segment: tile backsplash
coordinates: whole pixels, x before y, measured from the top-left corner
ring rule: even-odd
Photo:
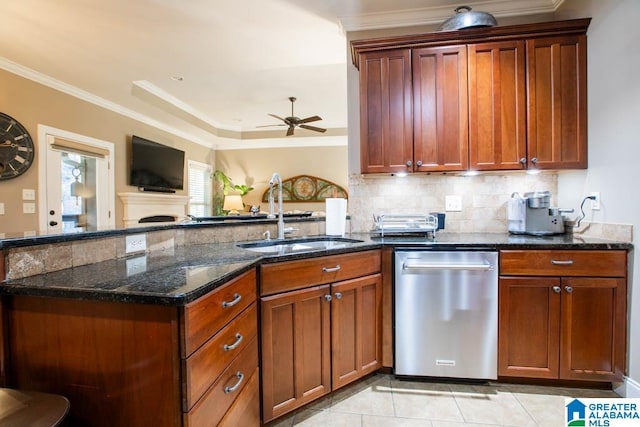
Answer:
[[[445,231],[456,232],[507,232],[506,204],[513,192],[523,193],[531,191],[549,191],[553,194],[551,202],[555,207],[557,191],[557,173],[542,173],[534,176],[522,173],[505,173],[500,175],[486,174],[472,176],[450,175],[411,175],[404,177],[381,175],[376,176],[353,174],[349,176],[349,203],[348,210],[351,217],[351,226],[353,232],[367,232],[373,227],[373,216],[382,213],[424,213],[445,211],[445,196],[450,195],[461,196],[463,209],[459,212],[446,212]]]

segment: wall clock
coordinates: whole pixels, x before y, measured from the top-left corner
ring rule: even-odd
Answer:
[[[14,178],[26,172],[33,163],[34,155],[34,144],[32,138],[24,127],[14,119],[6,114],[0,113],[0,180],[6,180]]]

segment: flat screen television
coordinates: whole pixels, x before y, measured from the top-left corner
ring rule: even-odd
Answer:
[[[138,187],[146,191],[172,192],[183,189],[184,167],[184,161],[185,155],[184,151],[173,148],[133,135],[131,141],[130,185]]]

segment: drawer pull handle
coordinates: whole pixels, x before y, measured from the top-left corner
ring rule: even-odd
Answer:
[[[571,286],[565,286],[565,288],[564,288],[567,293],[572,293],[573,289]]]
[[[244,377],[244,375],[242,372],[238,371],[235,376],[239,379],[238,380],[235,385],[231,386],[226,386],[224,389],[224,393],[227,394],[234,392],[238,389],[243,381]]]
[[[228,302],[223,300],[222,307],[225,307],[223,308],[231,307],[237,304],[241,299],[242,298],[240,294],[236,293],[235,292],[233,300]]]
[[[242,342],[243,338],[243,337],[240,333],[236,333],[235,338],[236,336],[236,340],[232,345],[226,344],[223,347],[225,351],[233,350],[238,347],[238,345]]]
[[[551,264],[556,265],[573,265],[573,260],[558,260],[552,259],[551,262]]]
[[[335,265],[337,266],[332,268],[324,267],[323,266],[322,271],[326,273],[336,272],[340,270],[341,268],[341,266],[339,265]]]
[[[553,286],[552,288],[555,293],[560,293],[561,291],[561,287],[559,286]]]

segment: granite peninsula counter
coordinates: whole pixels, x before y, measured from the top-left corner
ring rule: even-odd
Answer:
[[[310,250],[286,255],[265,255],[238,248],[234,242],[185,245],[151,252],[145,255],[113,259],[17,279],[10,279],[0,283],[0,295],[27,295],[164,305],[184,305],[215,289],[229,280],[263,263],[269,263],[389,247],[415,247],[425,249],[450,249],[476,247],[492,249],[524,249],[629,250],[633,248],[633,244],[627,243],[575,236],[570,234],[548,237],[516,236],[505,233],[453,233],[441,232],[434,240],[418,236],[372,237],[367,233],[354,233],[346,236],[363,242],[343,245],[337,249]]]

